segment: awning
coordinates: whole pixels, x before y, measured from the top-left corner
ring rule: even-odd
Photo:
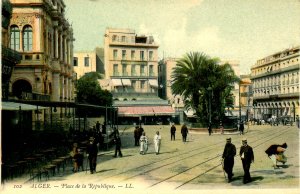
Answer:
[[[21,111],[28,111],[35,110],[39,109],[38,110],[50,108],[48,107],[38,106],[26,104],[21,103],[9,102],[1,102],[1,109],[4,110],[12,111],[16,111],[20,110],[21,107]]]
[[[147,116],[156,116],[169,115],[171,116],[175,114],[175,112],[171,106],[141,106],[139,107],[119,107],[118,110],[118,116],[123,117],[130,117]]]
[[[98,82],[103,90],[103,87],[105,89],[109,88],[111,84],[111,80],[109,79],[98,79]]]
[[[187,117],[189,118],[193,118],[198,117],[194,114],[197,113],[192,109],[188,109],[190,110],[185,110],[184,112]]]
[[[121,79],[112,79],[113,86],[117,87],[118,86],[122,86],[122,84]]]
[[[158,87],[158,83],[156,79],[149,79],[149,82],[150,86],[157,87]]]
[[[131,86],[131,82],[130,79],[122,79],[123,86]]]

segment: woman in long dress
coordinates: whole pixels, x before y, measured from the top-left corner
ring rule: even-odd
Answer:
[[[145,155],[148,149],[148,139],[146,135],[145,136],[145,132],[143,132],[141,137],[140,138],[140,154],[144,155],[144,153]]]

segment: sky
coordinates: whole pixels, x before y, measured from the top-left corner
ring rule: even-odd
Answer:
[[[300,45],[300,0],[109,0],[64,0],[66,7],[65,16],[73,28],[75,41],[74,42],[74,52],[91,51],[98,47],[104,47],[104,35],[106,27],[115,28],[127,28],[135,30],[136,34],[141,35],[153,35],[155,41],[159,46],[159,59],[166,57],[171,57],[178,58],[190,52],[202,52],[211,57],[217,57],[223,60],[237,60],[240,64],[240,70],[242,74],[250,73],[250,68],[260,59],[291,47]]]

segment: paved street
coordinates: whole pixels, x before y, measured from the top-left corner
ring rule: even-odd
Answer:
[[[188,142],[182,143],[180,132],[180,126],[177,126],[176,137],[176,141],[170,141],[170,126],[143,126],[151,143],[147,155],[139,155],[139,147],[134,147],[133,131],[133,127],[127,128],[120,126],[120,132],[123,143],[123,158],[113,158],[113,149],[99,153],[97,169],[95,175],[85,171],[77,173],[71,173],[71,165],[63,172],[58,173],[43,183],[48,183],[51,189],[44,189],[44,191],[50,191],[56,189],[63,189],[68,186],[75,186],[79,184],[81,189],[86,189],[86,191],[95,191],[130,192],[140,191],[151,192],[164,191],[185,192],[190,190],[205,191],[213,189],[214,193],[222,189],[260,189],[258,191],[267,191],[262,189],[276,189],[276,191],[297,193],[299,188],[299,130],[294,126],[281,126],[258,125],[250,126],[248,133],[246,128],[246,135],[232,134],[213,134],[210,136],[205,132],[197,133],[198,132],[189,133],[188,138]],[[250,172],[254,182],[243,185],[242,180],[243,172],[241,160],[238,156],[235,159],[233,182],[229,183],[225,180],[220,160],[226,140],[229,135],[232,139],[232,143],[236,145],[238,154],[241,144],[241,139],[245,136],[248,140],[248,144],[253,147],[255,159],[255,161],[251,166]],[[286,165],[274,170],[271,161],[264,152],[270,144],[281,144],[285,142],[289,145],[286,154],[288,160]],[[28,189],[33,192],[38,190],[30,188],[34,184],[24,176],[7,183],[4,186],[5,191],[15,193],[12,185],[21,184],[23,189]],[[160,154],[156,155],[154,151],[153,136],[158,129],[161,133],[162,137],[162,145]]]

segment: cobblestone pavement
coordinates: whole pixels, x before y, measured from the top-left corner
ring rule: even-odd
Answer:
[[[144,129],[150,141],[149,149],[146,155],[139,155],[139,147],[134,146],[133,131],[133,127],[118,126],[122,140],[122,146],[123,158],[113,158],[114,151],[112,147],[110,150],[99,152],[96,173],[91,174],[87,171],[83,171],[76,173],[71,173],[71,165],[63,172],[57,173],[48,180],[41,182],[28,181],[28,176],[24,176],[13,180],[2,185],[4,191],[8,193],[14,193],[19,189],[13,188],[16,184],[22,186],[20,190],[34,192],[41,191],[41,189],[30,188],[33,186],[39,187],[42,182],[51,189],[42,189],[43,192],[73,191],[71,193],[82,192],[95,192],[130,193],[134,192],[141,193],[158,193],[158,191],[164,193],[203,193],[207,192],[220,193],[230,193],[243,191],[243,193],[265,193],[271,191],[271,193],[299,193],[299,129],[294,126],[280,126],[258,125],[250,126],[249,130],[246,129],[244,135],[235,134],[219,134],[213,133],[210,137],[207,133],[201,132],[192,132],[188,134],[187,142],[181,142],[180,126],[176,126],[176,141],[170,141],[170,126],[144,126]],[[241,139],[245,137],[248,139],[248,144],[254,149],[255,161],[251,166],[250,172],[253,180],[253,182],[246,184],[242,183],[243,172],[241,159],[237,155],[235,159],[233,182],[227,184],[220,160],[227,137],[232,137],[232,143],[236,145],[238,154],[241,144]],[[289,145],[285,154],[288,158],[287,163],[278,169],[273,169],[271,160],[267,156],[264,151],[272,144],[281,144],[285,142]],[[156,155],[154,150],[153,137],[158,129],[162,136],[162,144],[160,154]]]

